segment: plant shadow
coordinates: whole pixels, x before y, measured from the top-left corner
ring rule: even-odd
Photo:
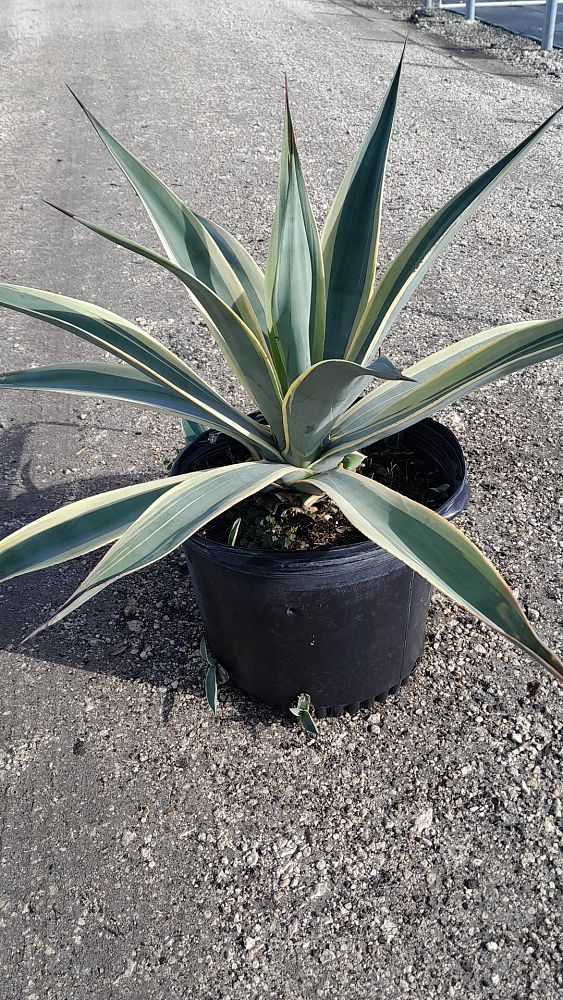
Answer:
[[[169,726],[177,696],[186,693],[204,699],[204,668],[197,653],[203,630],[183,553],[178,549],[164,560],[139,573],[117,581],[61,623],[43,631],[27,643],[24,638],[45,621],[72,592],[102,555],[102,549],[73,561],[14,578],[0,586],[0,649],[23,654],[26,659],[118,678],[123,681],[147,683],[161,691],[160,724]],[[0,438],[0,459],[4,468],[0,484],[0,504],[3,536],[71,501],[154,477],[154,469],[138,476],[110,475],[76,478],[45,487],[35,485],[29,463],[23,459],[32,425],[7,428]],[[229,724],[272,724],[280,721],[280,714],[229,684],[226,690],[235,711],[230,714]]]

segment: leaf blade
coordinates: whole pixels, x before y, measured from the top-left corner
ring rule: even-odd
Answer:
[[[344,360],[328,359],[313,366],[296,379],[289,388],[283,400],[283,415],[285,438],[285,453],[289,461],[296,465],[307,464],[314,460],[339,415],[351,405],[375,377],[402,379],[402,375],[388,359],[382,358],[368,368]]]
[[[182,422],[182,428],[186,445],[188,445],[208,429],[208,425],[191,420],[184,419]]]
[[[281,403],[281,388],[263,336],[257,337],[236,312],[229,307],[214,291],[189,272],[145,247],[104,227],[81,218],[65,211],[64,213],[86,228],[119,246],[155,262],[176,276],[187,288],[196,307],[204,319],[228,364],[266,417],[276,437],[282,433],[280,409]]]
[[[404,49],[400,62],[377,116],[356,156],[345,175],[329,212],[321,237],[326,283],[326,328],[324,358],[343,358],[349,340],[361,318],[372,290],[377,261],[384,182],[389,149],[404,57]]]
[[[352,407],[337,424],[329,454],[355,446],[374,442],[399,431],[426,417],[431,416],[447,405],[481,387],[521,369],[559,355],[563,352],[563,316],[552,320],[527,322],[489,329],[435,354],[407,370],[406,374],[417,377],[416,384],[394,392],[369,395]]]
[[[83,301],[33,288],[0,282],[0,305],[41,320],[75,335],[109,352],[167,388],[202,408],[209,414],[209,424],[224,429],[234,437],[256,448],[267,457],[280,458],[270,435],[254,421],[231,406],[186,364],[170,351],[140,328],[114,313]]]
[[[345,357],[363,364],[372,357],[381,344],[399,311],[409,299],[433,262],[439,254],[453,239],[465,221],[471,218],[483,200],[500,182],[505,175],[515,166],[540,138],[562,109],[558,109],[525,139],[452,198],[421,227],[395,258],[377,285],[356,331],[349,342]]]
[[[245,292],[262,331],[266,334],[268,329],[265,312],[265,281],[263,272],[252,256],[233,235],[221,226],[198,213],[194,213],[201,224],[214,240],[235,273]]]
[[[71,503],[28,524],[0,540],[0,582],[80,556],[114,541],[160,496],[178,484],[183,477],[168,477],[163,479],[121,488]]]
[[[268,316],[271,327],[271,337],[282,360],[288,383],[292,381],[315,360],[321,360],[323,355],[325,310],[324,269],[319,236],[308,195],[296,145],[286,86],[285,126],[277,204],[266,271],[266,292],[270,302]]]
[[[299,713],[299,719],[302,729],[309,735],[316,737],[318,737],[319,733],[317,726],[309,711],[303,711]]]
[[[68,89],[86,115],[93,127],[139,197],[167,253],[171,259],[211,288],[260,336],[261,328],[238,278],[208,230],[194,213],[148,168],[116,139],[88,109],[72,90]]]
[[[290,470],[292,466],[265,462],[247,462],[185,475],[169,494],[170,504],[153,503],[119,539],[83,582],[46,625],[54,624],[116,580],[144,568],[167,555],[208,522],[242,499],[259,491]]]
[[[269,355],[254,334],[241,318],[222,301],[213,291],[193,277],[188,276],[186,280],[196,288],[196,301],[217,343],[231,368],[251,396],[266,419],[276,442],[283,442],[283,428],[281,414],[282,397],[280,383]]]
[[[17,389],[56,392],[110,399],[173,414],[182,417],[197,417],[206,418],[206,411],[131,368],[108,364],[81,363],[77,362],[38,367],[0,374],[0,389]]]
[[[194,274],[188,271],[177,263],[141,244],[106,227],[88,220],[56,205],[49,201],[45,201],[48,205],[85,228],[118,246],[146,259],[158,265],[179,279],[187,289],[196,307],[201,308],[197,293],[202,284],[209,290],[209,287]],[[227,248],[230,240],[239,247],[239,256],[246,252],[227,231],[201,217],[202,222],[210,230],[221,234],[222,244]],[[262,330],[257,333],[253,328],[251,331],[264,349],[268,346]],[[254,266],[263,283],[263,276],[258,267],[247,254]],[[259,294],[255,289],[255,297]],[[240,314],[234,310],[239,318]],[[263,295],[263,286],[260,294]]]
[[[214,715],[217,713],[217,669],[215,664],[209,664],[206,671],[205,685],[206,695],[206,699],[210,708]]]
[[[316,477],[309,481],[325,491],[358,530],[403,562],[452,599],[530,654],[559,679],[563,681],[563,663],[541,641],[532,629],[505,582],[489,560],[457,528],[434,512],[372,480],[351,472],[335,471]]]

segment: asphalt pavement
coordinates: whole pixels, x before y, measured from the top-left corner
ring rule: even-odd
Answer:
[[[541,41],[543,36],[546,11],[545,4],[525,4],[511,5],[505,0],[490,0],[490,3],[480,4],[476,9],[476,18],[492,25],[499,26],[509,31]],[[554,39],[554,46],[563,47],[563,4],[559,4],[558,9]],[[445,3],[443,9],[449,9]]]

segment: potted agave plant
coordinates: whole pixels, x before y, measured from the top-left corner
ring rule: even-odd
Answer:
[[[59,563],[112,543],[106,554],[47,624],[58,622],[112,582],[145,567],[184,544],[207,638],[201,649],[211,672],[221,663],[240,686],[270,703],[290,707],[311,728],[311,713],[351,711],[405,682],[422,650],[430,590],[433,585],[562,678],[563,665],[534,632],[510,590],[488,559],[450,521],[466,502],[468,490],[464,458],[455,436],[431,416],[475,389],[563,351],[563,318],[517,323],[476,333],[400,371],[380,351],[391,325],[431,265],[486,196],[540,138],[554,116],[461,191],[421,227],[374,284],[385,171],[401,73],[402,59],[374,123],[346,174],[319,236],[305,187],[286,92],[285,129],[277,204],[265,273],[229,232],[190,210],[84,108],[88,118],[140,198],[163,245],[165,257],[97,224],[66,214],[95,233],[167,269],[185,285],[222,353],[258,409],[249,415],[231,406],[190,366],[134,324],[102,308],[72,298],[12,284],[0,285],[0,304],[72,333],[118,358],[119,364],[64,364],[9,373],[0,378],[1,387],[68,392],[121,400],[180,416],[191,439],[166,478],[117,489],[70,504],[14,532],[0,543],[1,580]],[[274,522],[277,507],[305,512],[313,531],[319,519],[337,529],[322,545],[264,547],[243,523],[254,505],[265,505]],[[399,452],[414,471],[402,494],[388,472]],[[417,470],[435,492],[433,504],[418,488]]]

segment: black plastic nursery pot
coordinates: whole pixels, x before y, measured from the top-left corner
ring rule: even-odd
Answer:
[[[290,552],[234,547],[195,535],[184,546],[195,594],[204,625],[208,648],[229,673],[230,679],[249,694],[272,705],[288,708],[302,691],[310,696],[317,716],[338,715],[368,707],[405,683],[423,651],[431,588],[425,580],[370,541],[324,549]],[[451,430],[429,418],[402,432],[402,441],[418,454],[433,459],[449,485],[448,498],[437,512],[450,521],[464,509],[470,492],[462,448]],[[170,471],[173,475],[241,460],[240,446],[215,432],[205,432],[181,452]]]

